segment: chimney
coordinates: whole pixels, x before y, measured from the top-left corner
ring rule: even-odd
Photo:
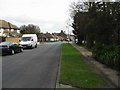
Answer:
[[[63,33],[63,30],[61,30],[61,33]]]

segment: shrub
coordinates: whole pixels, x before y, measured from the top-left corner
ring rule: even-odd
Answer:
[[[1,42],[5,41],[6,37],[4,37],[0,36],[0,42]]]
[[[93,52],[93,56],[94,58],[102,63],[107,65],[113,68],[119,68],[120,64],[120,45],[108,45],[96,44],[92,52]]]

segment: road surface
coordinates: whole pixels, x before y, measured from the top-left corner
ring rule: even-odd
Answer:
[[[55,88],[56,81],[58,69],[59,62],[60,58],[61,48],[61,43],[46,43],[48,44],[44,44],[37,47],[39,48],[31,49],[24,50],[22,53],[18,53],[14,55],[7,55],[2,57],[2,78],[3,78],[2,82],[3,88]]]

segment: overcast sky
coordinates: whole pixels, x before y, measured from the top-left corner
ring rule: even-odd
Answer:
[[[77,0],[0,0],[0,19],[2,19],[12,23],[13,24],[17,25],[18,27],[22,25],[33,24],[40,26],[41,32],[59,32],[61,30],[65,30],[67,34],[68,30],[68,28],[66,28],[67,24],[66,23],[69,17],[69,5],[74,1],[79,1]]]

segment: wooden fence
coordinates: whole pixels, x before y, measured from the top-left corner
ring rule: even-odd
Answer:
[[[5,41],[14,41],[18,43],[20,42],[18,41],[22,39],[21,38],[15,37],[7,37]]]

